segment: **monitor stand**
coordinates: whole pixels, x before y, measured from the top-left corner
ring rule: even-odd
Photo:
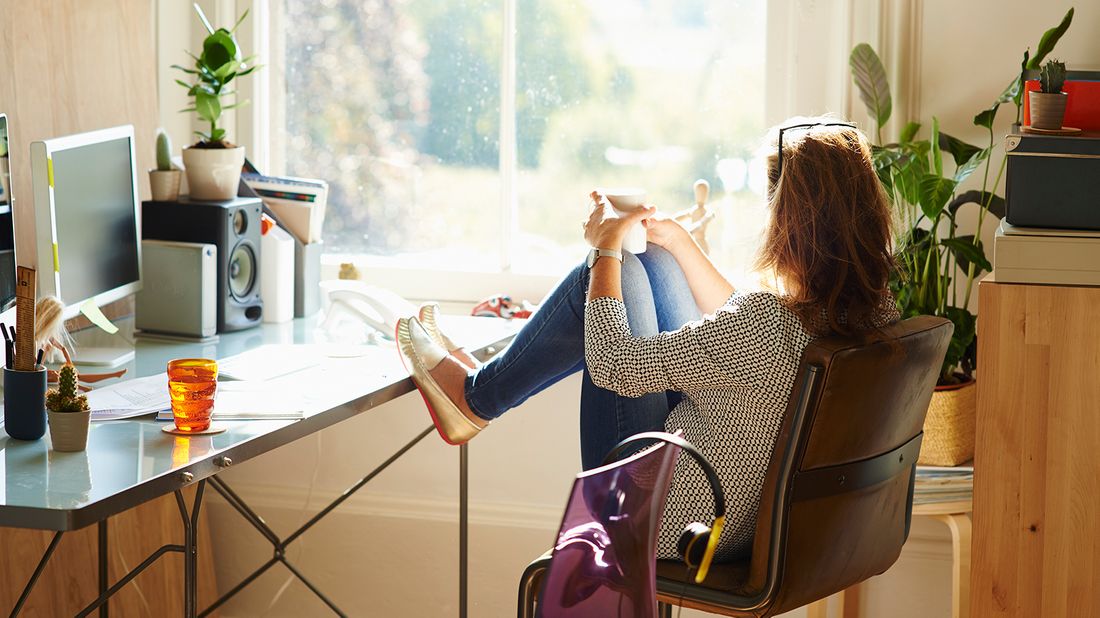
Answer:
[[[104,367],[115,367],[129,362],[135,358],[135,351],[131,348],[92,347],[78,346],[73,355],[73,364],[78,365]]]

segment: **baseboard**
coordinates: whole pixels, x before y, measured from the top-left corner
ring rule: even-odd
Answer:
[[[348,498],[339,508],[340,513],[347,515],[397,518],[458,524],[457,498],[447,499],[380,494],[376,492],[365,491]],[[468,513],[471,526],[505,527],[534,530],[556,530],[560,524],[563,505],[549,505],[497,502],[482,503],[471,500]],[[316,512],[325,507],[336,495],[311,492],[307,488],[255,483],[234,483],[232,488],[256,510],[280,510]],[[218,494],[210,494],[214,500],[222,500]]]

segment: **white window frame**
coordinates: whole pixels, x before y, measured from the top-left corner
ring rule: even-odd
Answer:
[[[919,58],[920,0],[878,0],[874,2],[793,0],[768,0],[766,57],[769,65],[765,94],[768,125],[796,113],[805,114],[833,111],[860,120],[867,118],[848,78],[847,53],[856,42],[869,41],[883,54],[894,83],[906,87],[920,66],[902,65],[896,58]],[[500,174],[500,241],[497,250],[499,272],[440,272],[419,268],[403,268],[373,264],[369,257],[328,254],[323,259],[323,278],[335,278],[340,261],[353,261],[367,280],[412,299],[432,298],[454,302],[471,302],[505,290],[516,297],[538,300],[559,277],[515,272],[512,262],[518,231],[515,59],[517,0],[501,0],[505,23],[501,65]],[[181,50],[199,48],[204,32],[188,2],[156,0],[159,99],[162,123],[179,146],[189,144],[198,125],[194,116],[176,113],[188,104],[183,89],[173,82],[179,74],[168,65],[189,62]],[[239,84],[239,96],[252,103],[224,115],[224,126],[261,170],[285,170],[283,133],[270,128],[285,125],[285,110],[270,93],[286,90],[282,73],[269,68],[253,74]],[[237,34],[246,52],[256,53],[267,67],[283,66],[281,39],[269,35],[280,23],[281,0],[197,0],[214,24],[231,24],[247,8],[251,13]],[[896,111],[918,112],[897,107],[915,105],[915,85],[897,97]],[[835,50],[821,66],[822,49]],[[883,50],[883,33],[893,45]],[[913,116],[897,113],[896,118]]]

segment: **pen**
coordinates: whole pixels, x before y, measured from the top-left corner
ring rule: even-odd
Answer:
[[[44,349],[39,348],[37,355],[35,366],[36,368],[41,365],[43,357]]]

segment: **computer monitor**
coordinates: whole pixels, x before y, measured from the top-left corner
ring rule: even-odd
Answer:
[[[12,196],[11,155],[9,144],[9,131],[7,115],[0,113],[0,323],[14,326],[14,316],[16,269],[13,208],[14,200]]]
[[[133,127],[129,125],[30,143],[30,149],[35,219],[39,295],[56,295],[65,305],[65,319],[81,313],[93,317],[101,306],[137,292],[141,287],[140,201],[138,191]],[[92,364],[113,364],[106,360]]]

